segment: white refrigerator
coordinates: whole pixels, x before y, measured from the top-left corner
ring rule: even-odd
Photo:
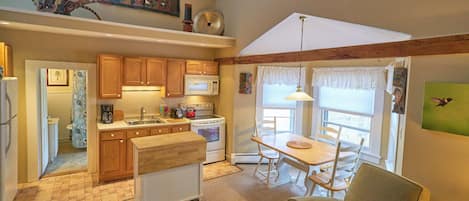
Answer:
[[[10,201],[14,200],[17,190],[17,179],[18,175],[17,164],[18,157],[17,146],[17,106],[17,78],[8,77],[0,80],[0,146],[0,201]]]

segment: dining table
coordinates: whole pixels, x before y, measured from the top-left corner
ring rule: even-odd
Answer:
[[[278,173],[280,178],[276,179],[282,183],[286,181],[290,181],[289,170],[289,166],[295,166],[295,168],[302,170],[306,172],[304,183],[307,190],[312,188],[312,182],[307,178],[310,176],[319,172],[319,166],[325,164],[335,161],[336,148],[335,146],[308,138],[298,134],[286,133],[281,134],[257,136],[252,136],[251,140],[262,145],[263,146],[278,152],[280,155],[277,166]],[[308,148],[294,148],[287,145],[287,143],[291,141],[303,144],[309,144]],[[279,183],[275,184],[279,186]]]

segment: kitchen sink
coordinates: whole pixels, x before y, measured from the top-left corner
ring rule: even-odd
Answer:
[[[159,119],[151,119],[147,120],[136,120],[126,121],[127,124],[132,125],[150,124],[164,123],[165,123],[165,122]]]

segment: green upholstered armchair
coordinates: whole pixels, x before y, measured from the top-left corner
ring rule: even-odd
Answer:
[[[430,192],[423,186],[406,178],[374,166],[369,164],[363,163],[360,167],[351,183],[343,201],[430,201]],[[287,200],[290,201],[340,201],[339,199],[318,197],[294,197]]]

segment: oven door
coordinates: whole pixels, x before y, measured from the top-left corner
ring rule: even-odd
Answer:
[[[192,122],[191,125],[191,130],[199,135],[203,136],[206,139],[207,143],[207,151],[211,151],[223,149],[225,148],[225,129],[224,122],[215,122],[217,123],[209,122]]]

